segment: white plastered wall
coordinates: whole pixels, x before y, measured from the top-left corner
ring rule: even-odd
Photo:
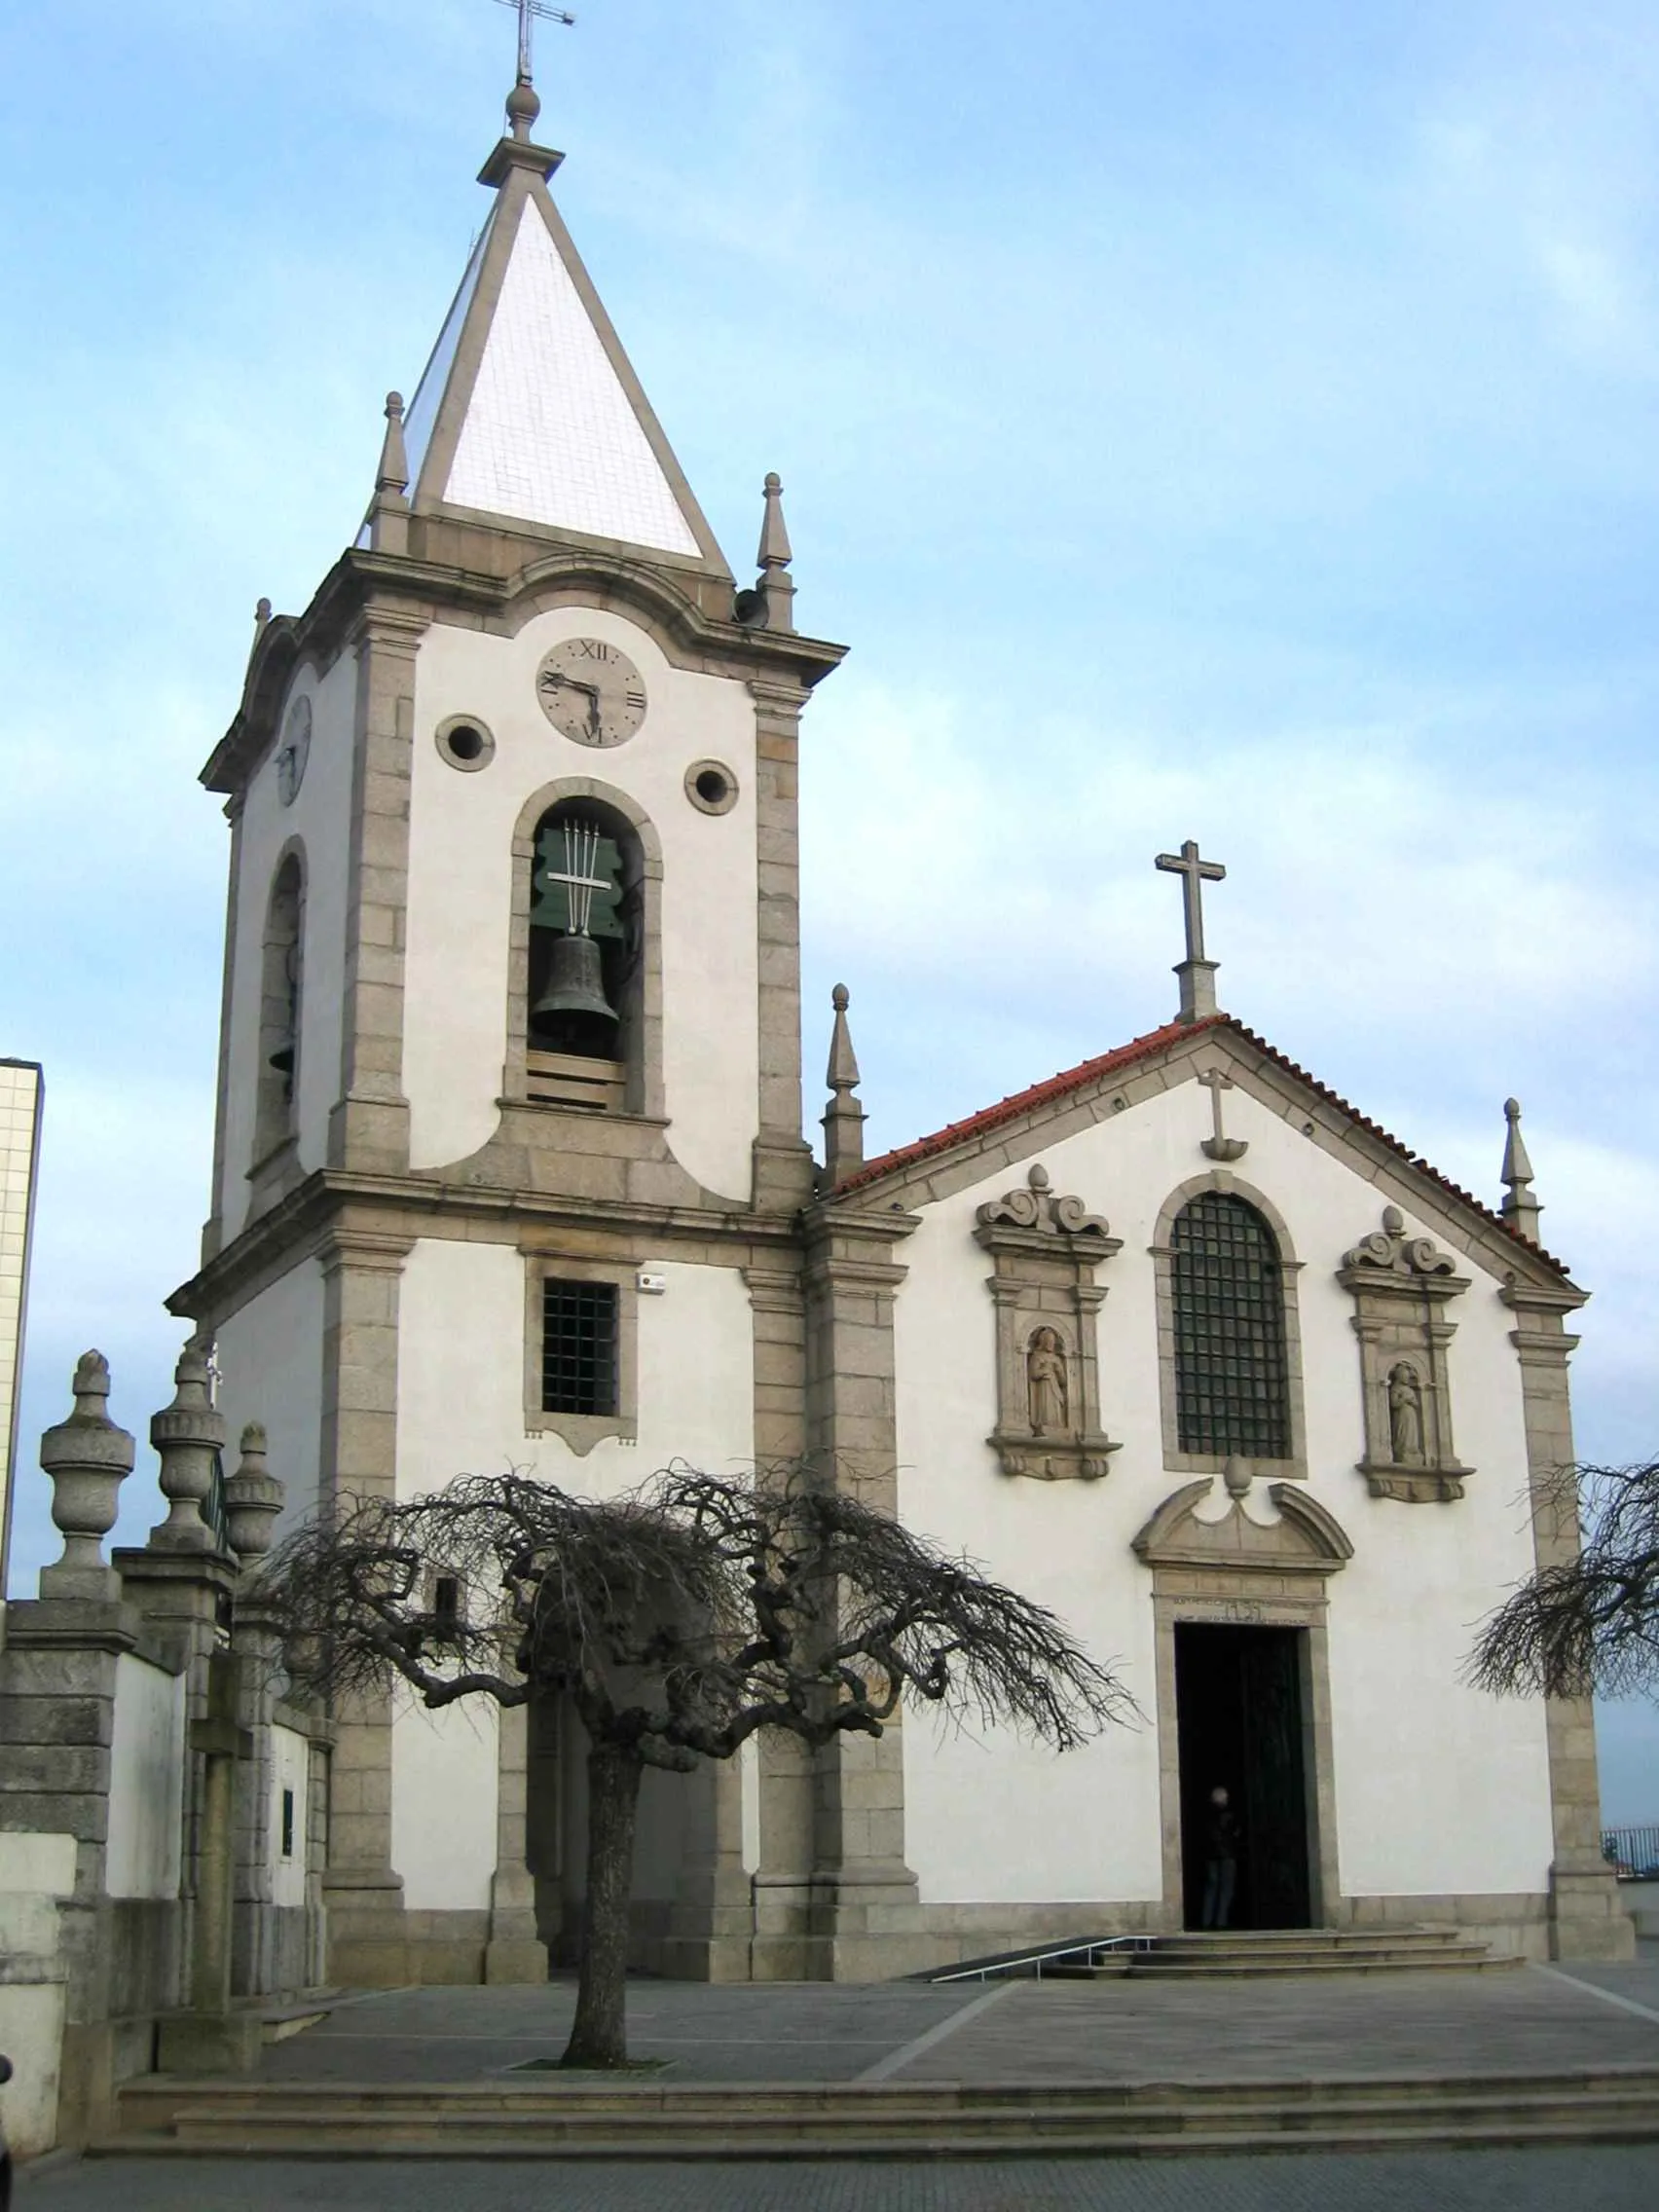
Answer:
[[[0,2048],[13,2060],[13,2079],[0,2091],[0,2132],[15,2158],[33,2158],[55,2144],[69,1963],[63,1951],[59,1903],[75,1894],[78,1849],[76,1839],[70,1835],[0,1832],[0,1955],[6,1962],[6,1979],[0,1983]]]
[[[1139,1899],[1161,1894],[1151,1579],[1129,1544],[1160,1502],[1194,1476],[1163,1468],[1151,1245],[1161,1206],[1173,1188],[1209,1170],[1198,1145],[1210,1131],[1210,1095],[1193,1082],[1037,1151],[1055,1187],[1107,1216],[1124,1248],[1098,1271],[1109,1294],[1099,1316],[1101,1421],[1122,1447],[1102,1482],[1044,1484],[1003,1477],[984,1440],[995,1422],[993,1313],[986,1258],[971,1237],[977,1204],[1025,1183],[1024,1161],[929,1206],[900,1255],[909,1272],[896,1304],[901,1513],[913,1526],[982,1560],[997,1577],[1054,1608],[1098,1657],[1114,1660],[1148,1720],[1058,1760],[1000,1733],[983,1742],[906,1725],[906,1852],[928,1900]],[[1334,1278],[1344,1253],[1379,1224],[1384,1194],[1239,1088],[1228,1096],[1228,1127],[1251,1147],[1233,1172],[1236,1189],[1261,1192],[1286,1222],[1297,1258],[1309,1489],[1354,1541],[1355,1559],[1330,1581],[1329,1638],[1339,1856],[1345,1895],[1536,1893],[1546,1888],[1552,1846],[1544,1714],[1534,1704],[1485,1698],[1458,1679],[1474,1623],[1530,1565],[1519,1371],[1496,1280],[1448,1243],[1472,1287],[1451,1308],[1453,1409],[1458,1456],[1476,1470],[1463,1500],[1444,1507],[1372,1499],[1355,1468],[1363,1447],[1352,1301]],[[1408,1213],[1408,1229],[1447,1242],[1447,1223]],[[985,1806],[1018,1800],[1018,1824],[985,1819]]]
[[[186,1683],[183,1676],[173,1676],[131,1654],[124,1652],[117,1660],[117,1685],[112,1733],[105,1889],[112,1898],[166,1899],[178,1896],[182,1851],[182,1812],[185,1754]]]
[[[524,1410],[525,1260],[512,1246],[426,1238],[417,1241],[404,1265],[399,1310],[398,1495],[417,1496],[463,1473],[492,1474],[515,1467],[586,1494],[613,1494],[679,1457],[714,1472],[731,1472],[753,1462],[753,1320],[746,1287],[739,1271],[676,1263],[642,1249],[639,1265],[666,1278],[665,1292],[638,1299],[639,1438],[636,1445],[607,1438],[579,1456],[555,1435],[527,1435]]]
[[[421,642],[417,662],[405,993],[404,1087],[411,1108],[411,1164],[437,1167],[472,1155],[496,1129],[505,1055],[513,834],[522,809],[538,790],[562,778],[587,778],[624,793],[649,819],[661,843],[664,1071],[670,1148],[686,1170],[711,1190],[742,1198],[749,1191],[758,1109],[755,715],[743,683],[672,667],[646,632],[613,612],[565,607],[535,618],[513,640],[436,624]],[[566,739],[543,715],[534,686],[539,660],[556,642],[592,635],[625,651],[641,670],[650,702],[642,729],[622,747],[595,749]],[[433,735],[452,716],[476,717],[496,738],[496,756],[481,772],[460,773],[438,755]],[[736,775],[738,803],[722,817],[701,813],[684,794],[685,770],[700,758],[719,759]]]
[[[230,1005],[223,1183],[218,1201],[228,1239],[246,1222],[257,1105],[264,940],[272,885],[281,855],[294,837],[304,842],[306,878],[297,1126],[299,1163],[310,1171],[325,1161],[328,1117],[339,1095],[356,676],[355,655],[347,652],[320,678],[310,660],[297,667],[276,718],[279,734],[294,700],[303,695],[312,702],[313,727],[306,771],[292,805],[281,804],[276,778],[277,740],[248,787],[244,802],[235,901],[235,955]]]
[[[309,1814],[309,1744],[304,1735],[277,1723],[272,1727],[271,1798],[268,1825],[273,1904],[278,1907],[300,1908],[306,1901],[308,1818]],[[289,1854],[282,1854],[284,1792],[292,1792],[292,1842]]]
[[[498,1728],[497,1712],[491,1701],[474,1698],[433,1713],[414,1704],[399,1704],[392,1724],[391,1854],[394,1867],[404,1878],[404,1903],[412,1910],[480,1910],[488,1907],[497,1853]]]
[[[405,1260],[399,1302],[398,1495],[409,1498],[438,1488],[462,1473],[493,1474],[516,1467],[584,1495],[615,1494],[680,1456],[711,1471],[732,1471],[753,1462],[753,1320],[746,1287],[738,1271],[686,1265],[642,1250],[639,1263],[666,1278],[666,1291],[638,1300],[639,1442],[606,1439],[579,1456],[555,1435],[527,1435],[524,1404],[525,1258],[512,1246],[424,1237]],[[493,1709],[482,1703],[438,1715],[403,1709],[393,1719],[392,1856],[412,1908],[475,1909],[485,1904],[496,1861],[497,1734]]]
[[[322,1417],[324,1288],[320,1265],[307,1256],[220,1324],[215,1340],[222,1376],[220,1408],[227,1419],[227,1473],[234,1468],[242,1426],[258,1420],[267,1428],[270,1469],[284,1485],[284,1507],[277,1533],[283,1533],[317,1502]]]

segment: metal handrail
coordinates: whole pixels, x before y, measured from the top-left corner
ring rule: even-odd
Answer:
[[[943,1983],[976,1979],[983,1981],[995,1975],[1013,1973],[1027,1969],[1034,1970],[1034,1978],[1041,1980],[1045,1964],[1082,1958],[1085,1964],[1092,1966],[1100,1955],[1127,1950],[1141,1951],[1153,1949],[1155,1938],[1148,1936],[1122,1936],[1055,1946],[1030,1952],[1001,1956],[926,1975],[929,1983]]]
[[[1659,1823],[1604,1828],[1602,1832],[1603,1858],[1624,1878],[1639,1877],[1659,1867]]]

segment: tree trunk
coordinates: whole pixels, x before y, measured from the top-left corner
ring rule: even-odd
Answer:
[[[588,1754],[588,1840],[586,1889],[574,2023],[562,2064],[572,2067],[614,2068],[627,2063],[625,1996],[637,1811],[644,1763],[636,1750],[595,1742]]]

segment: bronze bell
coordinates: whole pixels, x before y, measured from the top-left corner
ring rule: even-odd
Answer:
[[[532,1010],[532,1021],[540,1022],[559,1015],[589,1015],[616,1025],[620,1017],[605,997],[600,945],[584,934],[567,934],[554,939],[547,985]]]

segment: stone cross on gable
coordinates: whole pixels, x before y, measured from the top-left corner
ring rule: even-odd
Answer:
[[[1204,957],[1201,883],[1224,880],[1227,870],[1222,864],[1202,860],[1197,840],[1185,840],[1178,854],[1161,854],[1155,858],[1158,869],[1182,876],[1187,957],[1174,969],[1181,985],[1180,1020],[1193,1021],[1217,1012],[1213,976],[1219,964]]]

